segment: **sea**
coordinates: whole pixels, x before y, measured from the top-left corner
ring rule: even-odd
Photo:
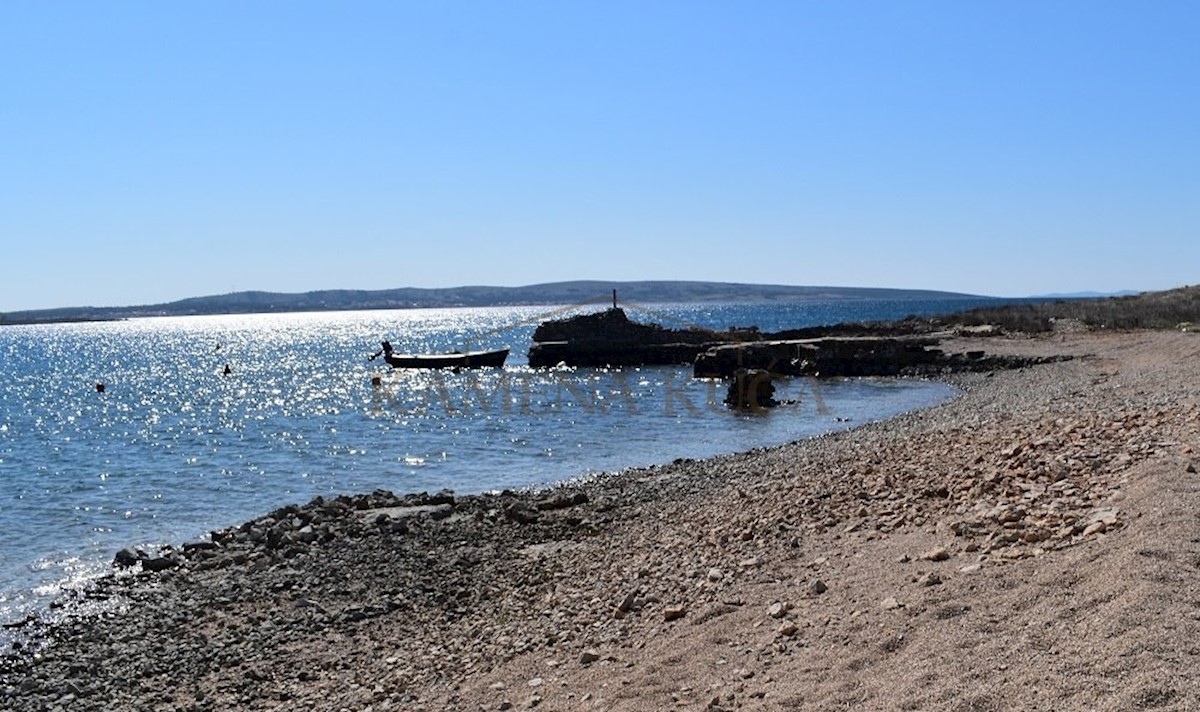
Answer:
[[[782,444],[886,418],[946,400],[954,390],[937,382],[889,379],[794,379],[778,384],[776,396],[786,404],[764,413],[735,413],[724,407],[725,383],[691,378],[690,367],[595,368],[529,368],[527,356],[533,330],[543,320],[598,309],[566,306],[429,309],[141,318],[124,321],[0,326],[0,624],[51,614],[50,603],[109,570],[116,550],[134,546],[152,552],[162,545],[202,540],[211,532],[314,497],[387,489],[398,494],[448,489],[460,494],[533,488],[645,466]],[[626,309],[632,319],[671,326],[788,328],[951,312],[996,300],[949,299],[922,301],[812,301],[758,304],[660,304]],[[421,353],[509,346],[513,352],[502,370],[399,371],[369,357],[386,338],[401,352]]]

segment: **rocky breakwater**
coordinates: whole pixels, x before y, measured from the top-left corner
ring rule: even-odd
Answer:
[[[929,375],[1015,368],[1053,361],[1061,357],[996,356],[980,351],[950,354],[937,347],[948,332],[917,331],[912,324],[878,325],[846,324],[765,334],[754,327],[716,331],[698,328],[674,329],[631,321],[623,309],[616,307],[604,311],[544,322],[535,331],[528,361],[532,367],[574,366],[597,367],[692,364],[696,378],[732,378],[739,369],[760,369],[777,376],[867,377],[872,376]]]
[[[670,329],[654,324],[644,324],[630,320],[623,309],[616,307],[600,312],[543,322],[535,331],[529,354],[529,364],[534,367],[551,367],[559,364],[590,367],[688,364],[693,362],[697,354],[716,344],[730,342],[736,335],[697,328]]]
[[[854,377],[914,375],[934,375],[958,372],[987,371],[1016,368],[1061,360],[1062,356],[1036,356],[990,355],[981,350],[950,354],[937,348],[941,340],[931,336],[908,337],[846,336],[783,340],[765,340],[713,345],[697,354],[693,368],[696,378],[730,378],[740,369],[757,369],[781,376]]]

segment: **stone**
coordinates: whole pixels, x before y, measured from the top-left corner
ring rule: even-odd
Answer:
[[[505,514],[507,518],[518,523],[527,525],[537,523],[540,517],[538,511],[527,506],[515,504],[505,509]]]
[[[1102,522],[1107,525],[1114,525],[1118,523],[1119,519],[1119,509],[1115,507],[1098,508],[1092,512],[1088,518],[1088,524],[1093,523]]]
[[[936,572],[931,572],[925,574],[918,578],[917,582],[921,585],[926,586],[932,586],[942,584],[942,579]]]
[[[709,581],[716,582],[721,581],[724,577],[723,572],[717,568],[713,568],[708,571],[707,578]]]
[[[586,494],[581,492],[571,495],[560,493],[538,501],[536,505],[537,509],[543,511],[550,511],[563,509],[589,502]]]
[[[682,605],[667,606],[663,613],[664,621],[669,622],[683,618],[686,614],[686,607]]]
[[[583,665],[589,665],[600,660],[600,654],[592,650],[585,650],[580,656],[579,662]]]
[[[774,602],[769,608],[768,612],[770,617],[778,619],[783,617],[787,613],[787,608],[785,604],[781,602]]]
[[[123,548],[116,553],[112,565],[118,568],[129,568],[137,564],[140,560],[136,553],[127,548]]]
[[[799,628],[795,623],[789,621],[781,625],[778,630],[779,635],[787,637],[792,637],[798,632]]]
[[[820,579],[814,579],[809,585],[809,591],[811,594],[818,595],[822,594],[828,590],[828,588],[824,581]]]
[[[880,605],[883,610],[897,610],[905,605],[899,601],[893,596],[889,596],[881,601]]]
[[[920,559],[937,562],[940,561],[945,561],[951,558],[950,552],[944,547],[937,547],[921,554]]]
[[[157,557],[155,558],[149,558],[142,560],[142,566],[143,570],[153,572],[161,572],[175,567],[177,564],[174,560],[168,557]]]
[[[730,385],[724,402],[729,408],[737,410],[758,410],[778,406],[779,402],[774,397],[775,387],[772,381],[773,376],[769,371],[762,369],[739,369],[733,373],[733,380]]]

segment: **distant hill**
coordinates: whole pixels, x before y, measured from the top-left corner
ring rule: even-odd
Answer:
[[[468,286],[435,289],[405,288],[382,290],[325,290],[300,293],[279,293],[252,291],[191,298],[163,304],[121,307],[77,307],[0,313],[0,323],[18,323],[118,319],[134,317],[382,309],[574,304],[607,301],[615,288],[621,301],[640,303],[753,302],[824,300],[918,300],[976,298],[980,296],[940,291],[814,286],[791,286],[689,281],[570,281],[516,287]]]
[[[1054,293],[1034,295],[1028,298],[1032,299],[1047,300],[1084,299],[1129,296],[1136,296],[1142,292],[1134,290],[1122,290],[1114,292],[1104,292],[1090,291],[1066,293]]]

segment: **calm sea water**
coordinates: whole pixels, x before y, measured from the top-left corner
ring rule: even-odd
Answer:
[[[690,379],[690,368],[592,369],[529,369],[525,354],[545,308],[493,308],[137,319],[123,322],[0,327],[0,622],[16,620],[108,568],[116,549],[196,540],[215,528],[233,525],[285,504],[327,495],[385,488],[399,493],[447,488],[463,493],[543,485],[592,473],[783,443],[926,406],[952,395],[942,384],[880,380],[791,381],[776,396],[797,401],[765,415],[733,414],[720,405],[725,385]],[[843,321],[938,313],[973,305],[968,301],[656,306],[644,320],[720,328],[753,325],[769,330]],[[401,351],[421,352],[508,345],[514,350],[506,368],[462,373],[396,371],[366,358],[385,337]]]

